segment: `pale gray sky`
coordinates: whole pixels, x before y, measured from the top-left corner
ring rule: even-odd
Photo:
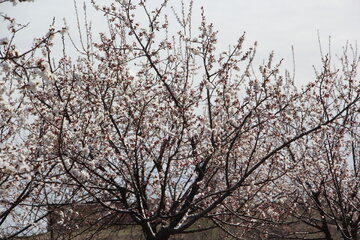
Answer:
[[[195,0],[193,16],[195,21],[199,18],[200,6],[204,6],[208,20],[214,23],[215,28],[219,30],[219,50],[226,50],[228,45],[235,42],[242,33],[246,31],[248,45],[258,40],[257,61],[262,62],[273,49],[277,60],[284,58],[283,66],[292,71],[292,62],[291,45],[295,47],[296,71],[296,80],[299,84],[313,79],[313,72],[312,65],[319,65],[320,57],[316,31],[319,30],[324,49],[328,46],[328,37],[331,36],[332,53],[340,53],[347,40],[351,43],[355,43],[360,37],[359,25],[360,21],[360,0],[236,0]],[[10,4],[0,4],[0,11],[16,18],[21,23],[30,23],[29,27],[17,39],[20,48],[26,48],[34,37],[45,33],[53,17],[56,17],[58,23],[62,24],[62,18],[66,18],[73,33],[76,33],[75,16],[73,5],[73,0],[35,0],[34,3],[21,3],[14,7]],[[104,19],[101,15],[90,12],[95,32],[104,31]],[[0,39],[3,35],[4,24],[0,21]],[[171,0],[170,5],[178,4],[180,0]],[[151,4],[156,5],[160,0],[151,0]],[[98,3],[109,2],[109,0],[98,0]],[[83,1],[77,0],[80,9]]]

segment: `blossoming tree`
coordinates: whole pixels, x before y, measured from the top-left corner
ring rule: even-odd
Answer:
[[[298,148],[292,149],[291,160],[297,163],[295,168],[287,174],[291,183],[290,189],[282,189],[290,197],[282,204],[292,222],[290,225],[302,224],[304,228],[302,232],[294,231],[294,226],[282,231],[285,237],[291,235],[296,238],[317,239],[358,239],[360,232],[360,220],[359,209],[360,205],[359,178],[359,113],[358,108],[353,111],[347,111],[332,124],[322,129],[318,134]],[[332,69],[330,56],[323,58],[323,69],[317,76],[319,84],[317,96],[320,100],[322,108],[329,108],[323,112],[323,119],[329,119],[328,114],[338,111],[347,104],[351,96],[359,94],[359,88],[355,80],[357,67],[360,59],[355,49],[350,46],[345,46],[344,53],[340,58],[340,69]]]
[[[27,124],[25,140],[29,164],[33,168],[41,163],[41,197],[32,206],[46,206],[46,199],[58,204],[79,203],[97,203],[105,209],[102,217],[125,214],[131,217],[133,222],[140,226],[146,239],[168,239],[173,235],[210,229],[216,227],[237,238],[241,238],[247,229],[259,228],[262,220],[276,220],[279,216],[276,202],[284,202],[287,196],[279,185],[286,185],[301,160],[294,161],[294,151],[308,147],[308,142],[320,143],[322,130],[326,128],[331,135],[332,127],[359,107],[358,83],[354,81],[345,100],[336,108],[331,104],[324,104],[324,96],[331,102],[342,96],[332,88],[333,81],[314,81],[298,91],[289,74],[282,75],[279,70],[280,63],[273,63],[273,53],[269,58],[268,63],[253,71],[253,62],[256,44],[247,50],[244,46],[245,37],[241,36],[228,52],[216,52],[217,32],[206,21],[204,13],[197,33],[191,27],[191,14],[174,12],[180,29],[175,36],[171,36],[168,20],[164,12],[167,6],[167,0],[152,11],[145,1],[117,1],[109,6],[93,5],[109,19],[109,33],[100,33],[100,42],[94,43],[90,31],[86,26],[86,41],[79,50],[80,56],[75,62],[65,55],[55,64],[50,61],[50,44],[38,45],[45,57],[29,59],[34,69],[28,70],[30,74],[20,78],[21,92],[25,102],[23,107],[31,120]],[[346,85],[355,79],[345,77],[335,87]],[[136,21],[140,13],[147,17],[146,23]],[[203,219],[207,224],[194,225]],[[4,146],[13,147],[11,143],[5,142]]]
[[[35,87],[34,80],[40,77],[45,77],[49,70],[45,66],[40,59],[35,59],[34,55],[37,50],[41,48],[50,46],[52,37],[56,32],[52,29],[43,37],[36,39],[27,51],[21,52],[18,51],[15,44],[17,33],[22,30],[25,26],[17,23],[15,19],[1,13],[0,17],[7,25],[8,37],[0,36],[0,139],[0,236],[3,240],[3,236],[11,237],[26,233],[34,229],[35,224],[45,220],[47,212],[39,212],[35,204],[39,199],[44,198],[43,191],[44,186],[43,182],[47,174],[44,167],[44,163],[38,160],[40,155],[32,149],[32,134],[38,134],[32,131],[31,125],[35,116],[30,112],[28,108],[31,104],[26,96],[26,91],[29,91]],[[1,29],[2,34],[6,34],[6,29]]]

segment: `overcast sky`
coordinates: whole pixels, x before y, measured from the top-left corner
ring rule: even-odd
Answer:
[[[257,62],[262,62],[273,49],[277,60],[284,58],[283,66],[292,71],[292,57],[291,46],[293,45],[295,50],[296,72],[296,83],[303,83],[313,79],[313,72],[312,65],[319,65],[320,57],[317,36],[318,30],[325,49],[328,45],[327,40],[331,35],[332,54],[339,53],[347,41],[354,43],[360,39],[360,0],[225,0],[195,0],[193,16],[199,19],[200,6],[204,6],[207,17],[219,31],[219,48],[226,50],[228,45],[236,42],[237,38],[245,31],[249,45],[258,40]],[[76,30],[73,0],[36,0],[32,3],[22,3],[15,6],[11,4],[0,4],[0,11],[16,18],[21,23],[30,23],[28,28],[17,39],[20,48],[26,48],[33,37],[45,34],[54,16],[60,25],[65,16],[72,31]],[[90,13],[95,32],[104,31],[104,20],[101,14],[94,14]],[[0,38],[4,37],[4,23],[0,20]],[[170,0],[170,5],[178,4],[179,0]],[[147,0],[155,5],[160,0]],[[82,5],[83,1],[78,0],[78,5]],[[98,0],[99,3],[109,1]]]

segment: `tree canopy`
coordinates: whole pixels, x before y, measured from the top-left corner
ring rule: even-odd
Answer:
[[[94,7],[108,19],[109,30],[100,34],[100,42],[94,42],[89,24],[84,26],[86,33],[78,49],[78,57],[75,61],[69,57],[64,44],[64,55],[56,61],[52,56],[53,38],[67,38],[67,29],[50,28],[48,34],[35,40],[31,49],[22,53],[17,50],[13,38],[23,28],[8,16],[2,16],[9,24],[9,37],[0,39],[0,62],[2,71],[0,86],[0,235],[6,238],[52,229],[53,224],[48,217],[60,206],[96,204],[103,209],[96,217],[99,222],[125,215],[141,228],[145,238],[155,240],[169,239],[173,235],[218,228],[234,238],[246,240],[248,230],[255,230],[266,236],[324,239],[357,239],[360,231],[359,154],[359,83],[357,76],[359,57],[354,47],[347,45],[337,60],[328,53],[321,56],[322,68],[317,70],[313,81],[302,87],[295,86],[293,77],[281,70],[281,62],[273,62],[273,52],[266,63],[260,66],[254,66],[256,43],[250,48],[244,47],[245,35],[241,36],[228,50],[222,52],[217,49],[217,32],[202,12],[198,30],[192,29],[191,12],[173,10],[178,23],[170,23],[163,11],[168,7],[168,1],[164,1],[155,9],[150,9],[145,1],[116,1],[108,6],[100,6],[93,2]],[[300,233],[291,225],[304,224],[309,230]],[[146,16],[147,22],[137,21],[137,15]],[[66,215],[59,222],[66,225]],[[177,35],[170,35],[177,26]],[[207,223],[197,225],[200,220]]]

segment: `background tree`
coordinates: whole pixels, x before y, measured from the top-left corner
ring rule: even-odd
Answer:
[[[310,141],[299,149],[292,150],[291,159],[298,163],[294,172],[289,172],[289,177],[293,186],[290,191],[286,190],[290,197],[285,203],[285,211],[289,211],[292,220],[295,225],[300,223],[308,229],[300,233],[296,233],[296,227],[288,228],[287,233],[291,233],[298,238],[319,239],[319,235],[324,239],[358,239],[360,232],[359,199],[360,201],[359,188],[359,114],[358,108],[353,111],[348,111],[340,118],[327,127],[323,128],[319,133],[316,141]],[[324,112],[323,118],[328,119],[328,114],[337,111],[348,103],[348,96],[360,94],[356,81],[356,70],[359,62],[359,58],[354,48],[349,45],[344,48],[344,54],[340,57],[341,69],[331,69],[331,56],[327,55],[323,60],[323,70],[316,75],[319,85],[317,89],[319,98],[323,108],[329,107],[330,109]]]

